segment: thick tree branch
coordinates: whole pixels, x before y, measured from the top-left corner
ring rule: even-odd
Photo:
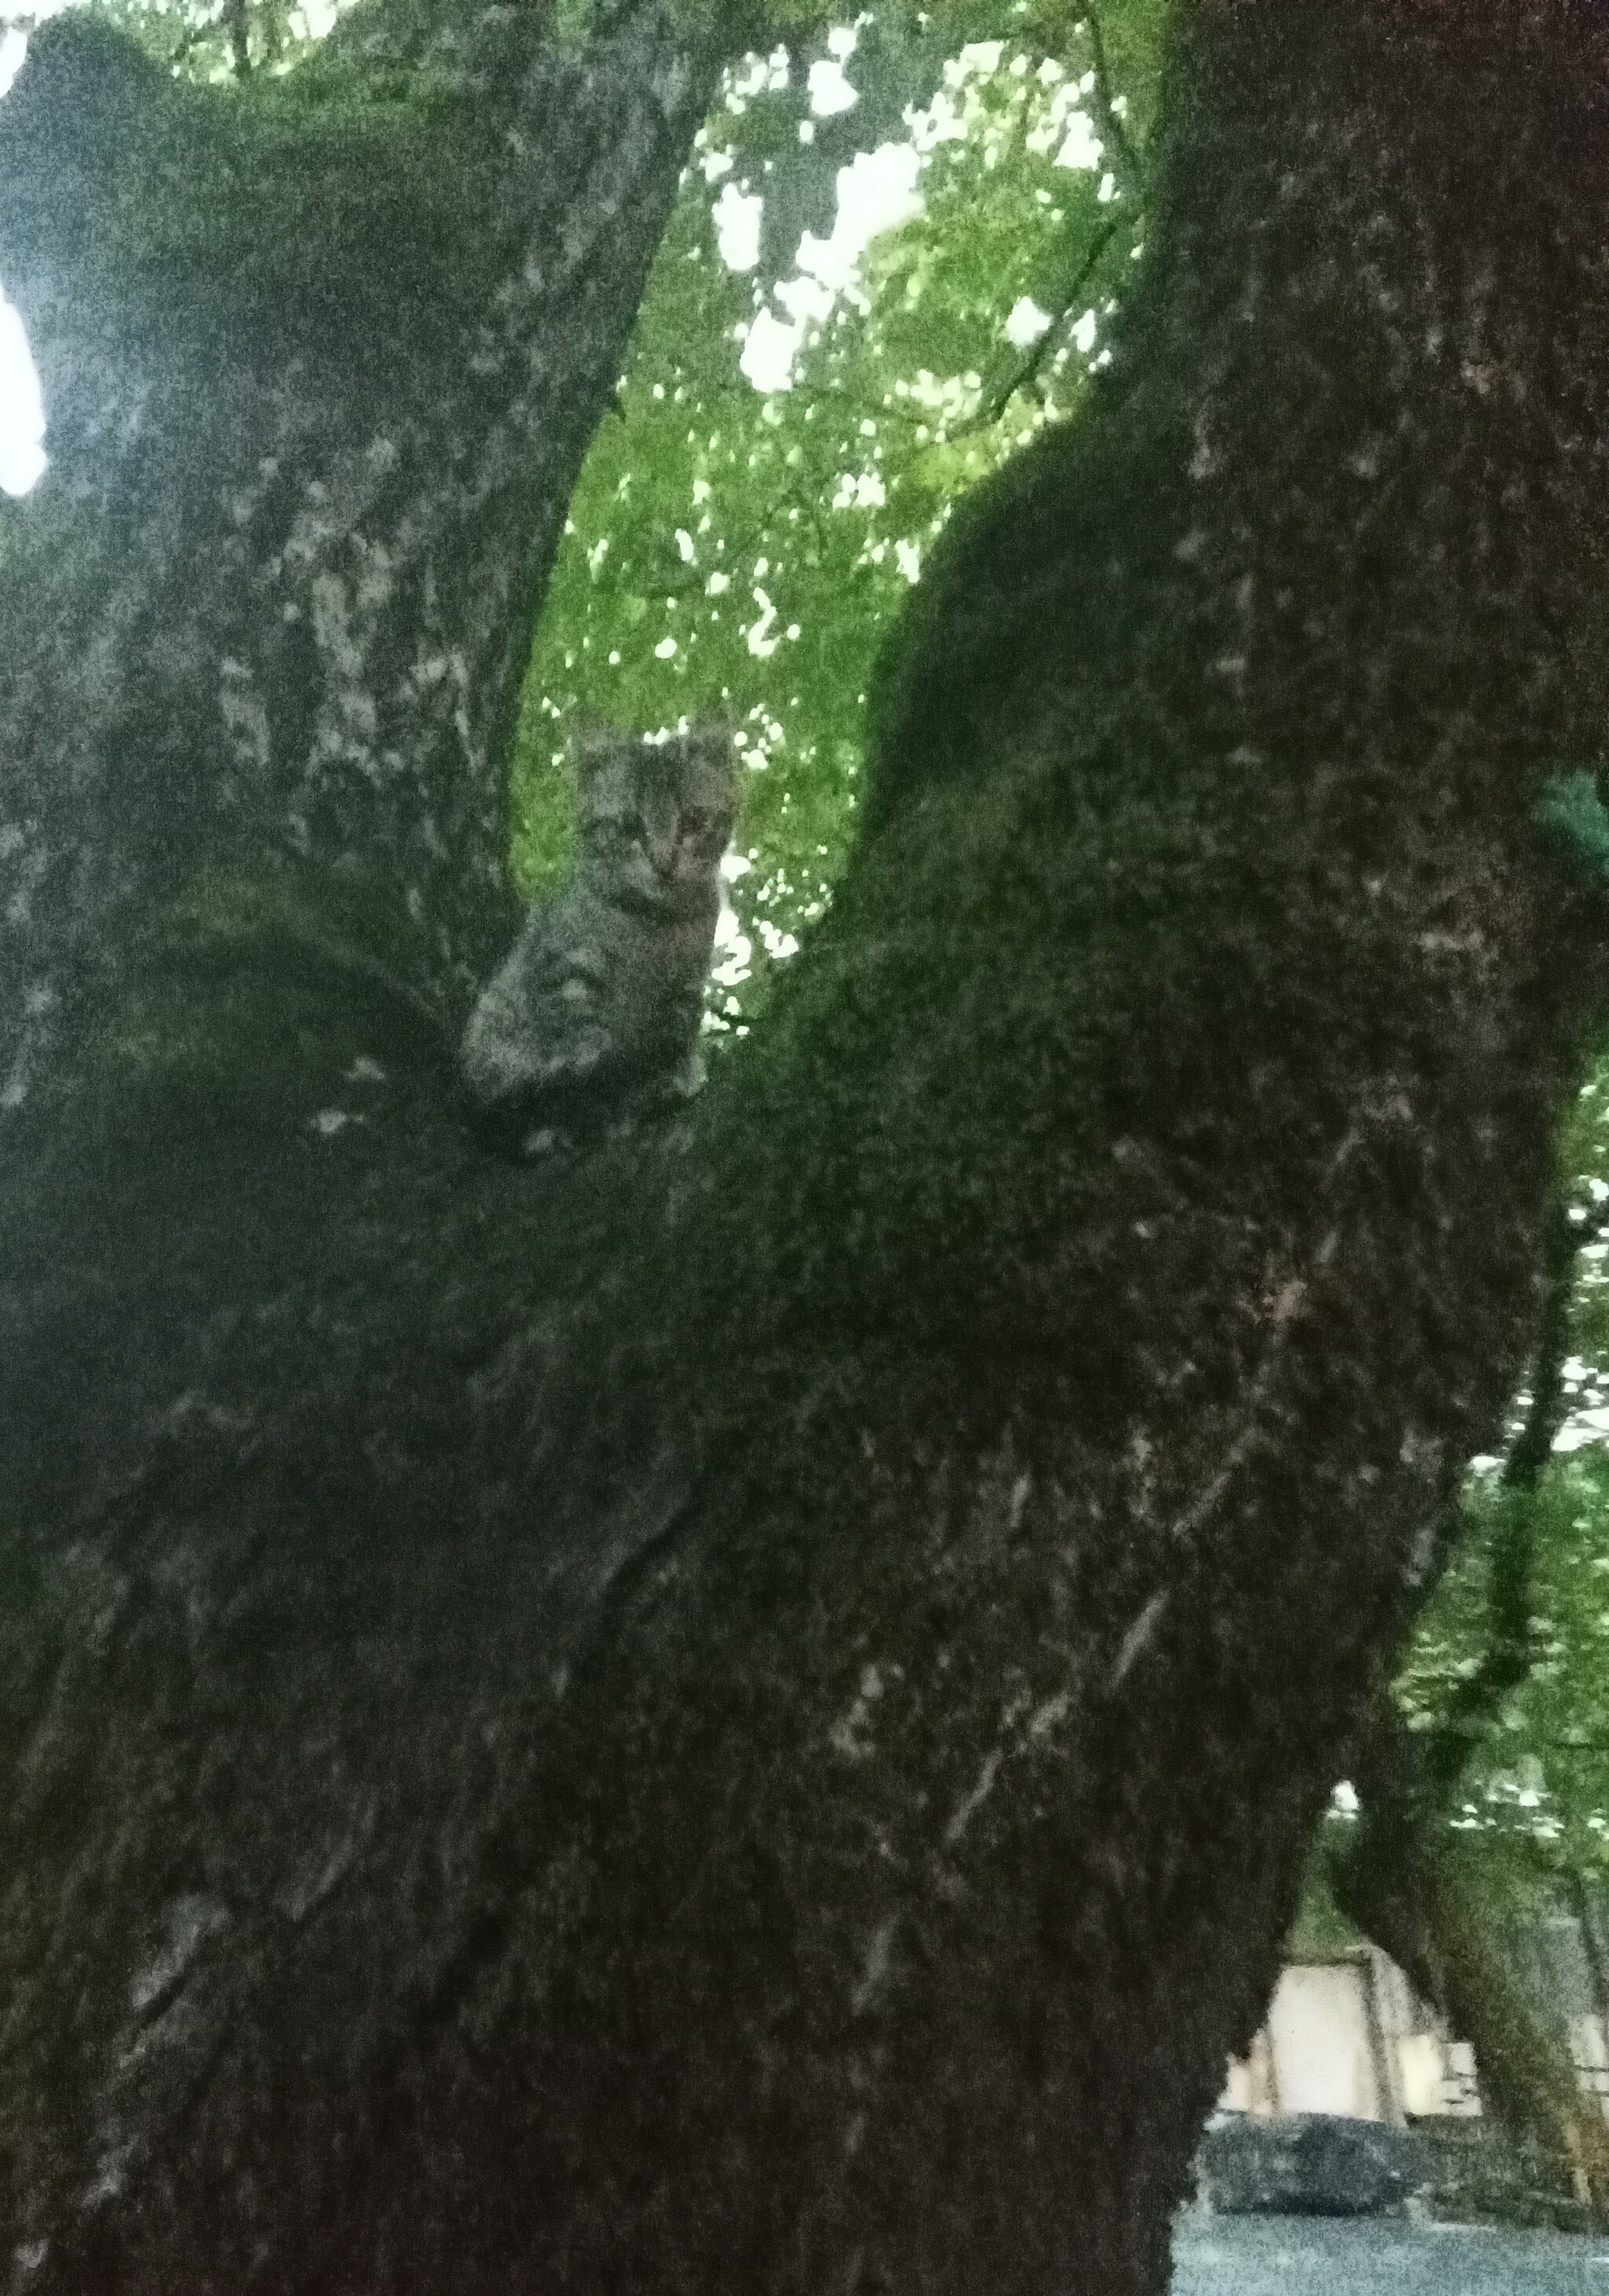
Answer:
[[[534,614],[581,456],[619,374],[628,325],[718,62],[660,7],[617,6],[579,56],[554,46],[537,11],[440,12],[453,34],[451,67],[415,41],[400,94],[372,79],[390,20],[384,7],[356,10],[300,83],[230,93],[181,90],[105,27],[74,17],[44,29],[0,120],[0,237],[6,287],[28,321],[46,398],[52,472],[21,514],[4,564],[6,772],[0,840],[0,1084],[19,1102],[65,1010],[61,955],[116,903],[175,894],[199,872],[289,874],[403,984],[451,1017],[507,927],[503,768]]]

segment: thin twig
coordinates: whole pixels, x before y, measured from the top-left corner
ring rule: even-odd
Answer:
[[[237,79],[245,80],[250,74],[249,0],[225,0],[224,15],[228,29],[234,71]]]
[[[1093,9],[1087,9],[1086,17],[1096,78],[1096,90],[1101,107],[1103,125],[1110,133],[1134,193],[1143,201],[1146,180],[1145,167],[1129,135],[1121,116],[1115,107],[1109,74],[1104,41],[1098,16]]]
[[[1063,340],[1069,317],[1116,233],[1119,218],[1114,215],[1099,229],[1063,301],[1062,310],[1020,363],[995,387],[974,414],[951,428],[948,434],[951,439],[991,426],[999,420],[1011,398],[1034,381],[1048,357]]]

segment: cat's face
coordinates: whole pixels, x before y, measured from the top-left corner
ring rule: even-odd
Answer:
[[[656,745],[612,732],[589,734],[577,743],[579,857],[591,882],[623,904],[672,917],[706,912],[716,889],[718,864],[731,835],[735,808],[735,772],[730,735],[725,727],[705,726]]]

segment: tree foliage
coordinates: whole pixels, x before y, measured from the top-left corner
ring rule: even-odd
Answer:
[[[1539,1474],[1515,1481],[1496,1460],[1482,1463],[1463,1499],[1461,1532],[1448,1573],[1419,1628],[1398,1693],[1411,1727],[1426,1733],[1440,1728],[1490,1661],[1496,1636],[1513,1650],[1512,1677],[1494,1711],[1470,1721],[1463,1763],[1444,1817],[1457,1829],[1509,1837],[1553,1870],[1609,1874],[1609,1461],[1604,1447],[1600,1397],[1609,1365],[1600,1206],[1609,1196],[1605,1114],[1609,1073],[1601,1063],[1585,1084],[1560,1144],[1564,1210],[1573,1230],[1574,1262],[1566,1348],[1552,1368],[1557,1398],[1538,1398],[1539,1366],[1516,1400],[1510,1423],[1515,1443],[1539,1399],[1561,1446]]]
[[[605,420],[578,487],[528,679],[514,774],[516,868],[529,887],[562,868],[566,843],[562,726],[578,706],[649,727],[716,704],[732,715],[749,764],[734,899],[743,945],[723,965],[719,1016],[741,1027],[757,1008],[769,966],[822,906],[848,842],[860,763],[870,664],[955,499],[1044,425],[1073,411],[1144,231],[1143,142],[1154,97],[1162,9],[1145,0],[1092,14],[970,8],[919,19],[890,8],[850,35],[735,68],[703,135],[650,283],[614,414]],[[840,246],[825,255],[841,168],[855,169],[873,152],[904,155],[921,211],[877,238],[851,269]],[[739,363],[746,344],[782,316],[803,322],[787,388],[757,390]],[[765,202],[750,261],[735,270],[721,258],[722,203],[735,195]],[[841,51],[856,103],[820,119],[810,111],[810,70]],[[1014,307],[1031,300],[1043,332],[1018,344],[1006,332]],[[817,274],[797,265],[803,229],[815,234]],[[863,190],[844,183],[846,221]]]

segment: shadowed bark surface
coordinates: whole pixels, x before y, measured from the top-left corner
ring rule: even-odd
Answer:
[[[0,121],[0,247],[5,288],[27,324],[49,412],[52,470],[7,543],[0,851],[0,1095],[19,1102],[63,1028],[73,950],[119,906],[205,889],[224,930],[256,931],[267,899],[449,1018],[512,934],[501,777],[533,620],[583,455],[616,383],[645,275],[715,78],[720,47],[644,0],[612,0],[580,52],[558,46],[541,7],[358,9],[300,73],[242,91],[175,84],[110,27],[77,15],[41,29]]]
[[[1499,1415],[1529,1343],[1556,1111],[1600,1001],[1598,897],[1529,818],[1557,759],[1597,759],[1609,96],[1598,16],[1580,0],[1496,0],[1455,11],[1316,0],[1188,11],[1174,60],[1146,275],[1090,413],[986,488],[959,520],[882,673],[866,825],[833,912],[683,1135],[525,1170],[478,1159],[454,1111],[426,968],[346,928],[341,855],[406,887],[383,824],[317,841],[279,902],[282,816],[176,885],[144,880],[79,939],[70,1014],[10,1114],[4,1196],[0,2131],[17,2287],[68,2292],[891,2290],[1158,2296],[1196,2128],[1264,2007],[1309,1828],[1437,1560],[1426,1534]],[[202,790],[239,770],[236,745],[187,751]],[[485,836],[448,840],[472,889]]]

